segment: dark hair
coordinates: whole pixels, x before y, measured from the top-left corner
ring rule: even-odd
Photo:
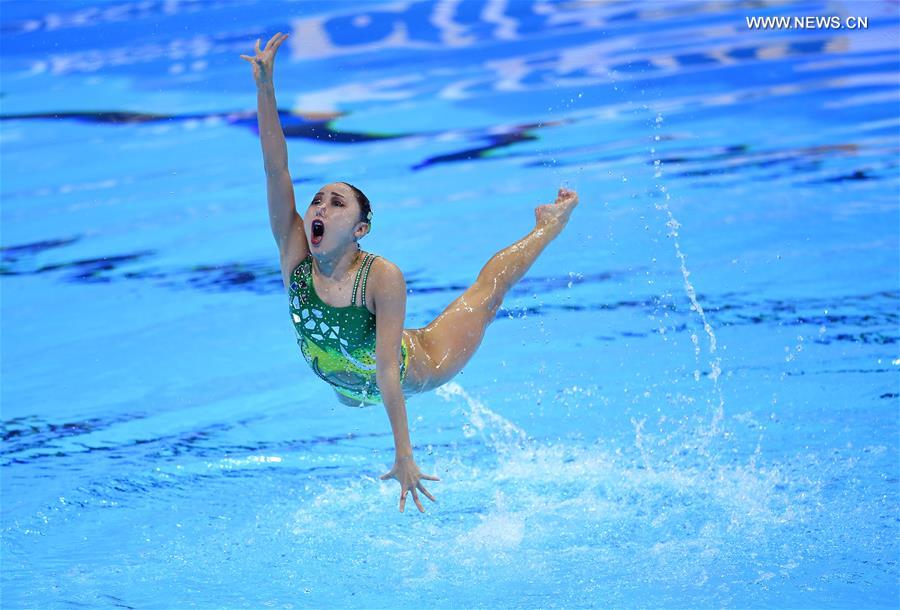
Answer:
[[[356,187],[346,182],[339,182],[352,190],[356,197],[360,208],[360,221],[365,222],[371,225],[371,205],[369,200],[365,194]]]

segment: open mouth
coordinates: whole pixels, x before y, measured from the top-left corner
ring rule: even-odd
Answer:
[[[312,232],[311,243],[314,245],[318,245],[322,240],[325,230],[325,226],[323,222],[318,219],[314,219],[311,226]]]

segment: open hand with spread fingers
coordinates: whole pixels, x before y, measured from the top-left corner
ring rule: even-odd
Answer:
[[[417,492],[420,491],[433,502],[437,501],[427,490],[420,480],[441,481],[438,477],[421,473],[412,456],[397,458],[392,469],[387,473],[381,476],[381,480],[397,479],[401,486],[399,509],[402,513],[405,509],[407,493],[411,491],[416,505],[420,512],[425,512]]]
[[[253,65],[253,76],[257,83],[271,83],[275,56],[280,45],[288,38],[288,34],[283,34],[280,32],[274,35],[266,44],[262,51],[260,48],[260,39],[257,40],[255,47],[255,56],[243,55],[239,56]]]

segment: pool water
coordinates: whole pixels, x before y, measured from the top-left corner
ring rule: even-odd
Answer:
[[[639,607],[668,608],[895,608],[898,604],[900,312],[900,83],[897,2],[289,2],[288,1],[2,2],[2,132],[2,594],[2,607],[469,608]],[[408,401],[410,432],[421,469],[440,477],[425,513],[397,511],[398,485],[377,479],[393,462],[392,434],[383,408],[344,408],[308,369],[296,345],[269,227],[252,77],[240,55],[278,31],[291,32],[276,61],[276,85],[299,208],[326,182],[343,179],[362,188],[373,202],[374,228],[362,246],[400,265],[408,283],[407,327],[426,325],[471,282],[491,255],[531,231],[534,206],[551,201],[560,185],[577,190],[581,201],[569,225],[508,296],[477,354],[453,383]],[[748,16],[866,17],[867,28],[749,28]]]

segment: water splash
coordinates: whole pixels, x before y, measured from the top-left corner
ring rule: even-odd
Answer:
[[[508,452],[511,448],[519,447],[528,440],[528,435],[523,429],[490,409],[477,399],[469,395],[462,386],[455,382],[449,382],[436,390],[437,395],[449,402],[453,401],[454,397],[461,397],[468,407],[466,414],[468,421],[463,428],[464,434],[470,438],[480,433],[491,448],[499,452]]]
[[[690,278],[691,274],[687,267],[686,258],[678,239],[681,225],[674,216],[669,206],[671,195],[666,187],[660,180],[663,176],[662,161],[656,157],[656,148],[650,147],[650,153],[653,157],[654,177],[657,181],[656,189],[662,196],[662,201],[655,204],[656,209],[666,213],[667,236],[671,238],[679,264],[685,292],[691,304],[691,310],[697,313],[707,337],[710,357],[708,377],[712,380],[714,389],[718,402],[707,433],[707,441],[717,436],[724,416],[724,397],[718,382],[721,372],[721,358],[716,354],[717,342],[715,333],[705,314]],[[699,368],[701,353],[700,340],[696,333],[690,333],[698,368],[694,372],[695,381],[701,377]],[[662,114],[658,113],[654,121],[654,142],[660,141],[659,131],[664,121]]]

